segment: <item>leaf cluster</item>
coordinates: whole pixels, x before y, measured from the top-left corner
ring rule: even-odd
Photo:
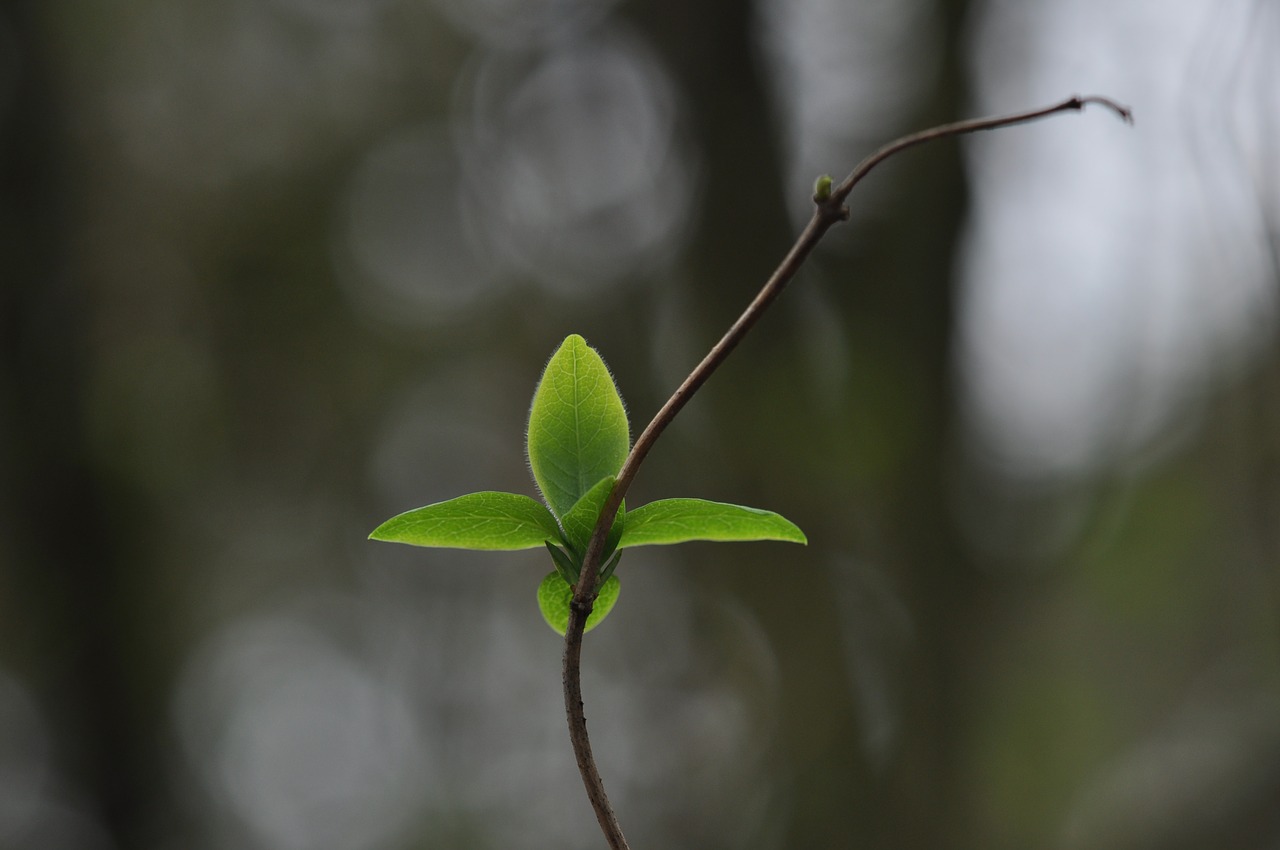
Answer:
[[[569,606],[590,538],[630,449],[629,425],[623,400],[601,356],[577,334],[568,336],[547,363],[534,395],[527,430],[527,458],[542,501],[521,494],[492,491],[472,493],[405,512],[384,522],[371,533],[371,539],[421,546],[484,550],[518,550],[546,547],[555,568],[540,583],[537,594],[540,609],[548,624],[563,636],[568,622]],[[607,538],[596,599],[586,626],[588,630],[605,618],[616,602],[620,586],[615,571],[624,548],[672,544],[696,540],[721,541],[772,540],[807,543],[802,530],[775,512],[687,497],[655,501],[630,511],[620,507]]]

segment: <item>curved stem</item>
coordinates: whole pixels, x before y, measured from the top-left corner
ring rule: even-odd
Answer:
[[[580,667],[583,632],[596,595],[596,585],[606,536],[634,477],[656,440],[690,399],[723,362],[800,269],[815,246],[832,226],[850,217],[844,202],[854,187],[876,166],[898,153],[929,141],[1033,121],[1061,112],[1082,110],[1089,103],[1105,106],[1127,123],[1133,123],[1131,110],[1108,97],[1077,95],[1050,106],[1004,116],[960,121],[928,129],[896,139],[867,157],[842,181],[823,196],[815,196],[815,212],[786,255],[749,305],[661,408],[635,442],[623,464],[590,539],[570,607],[563,659],[563,683],[570,738],[586,791],[611,850],[630,850],[607,796],[591,750],[581,695]]]
[[[576,598],[571,603],[563,662],[563,682],[570,737],[578,766],[590,802],[610,848],[614,850],[630,850],[606,793],[594,759],[587,730],[581,691],[580,664],[583,628],[591,609],[591,601],[581,605]],[[568,636],[576,633],[577,638],[569,641]]]

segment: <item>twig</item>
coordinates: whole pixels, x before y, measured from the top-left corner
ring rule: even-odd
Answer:
[[[1074,96],[1052,106],[999,117],[959,121],[901,137],[866,157],[838,186],[819,186],[814,197],[814,214],[780,264],[750,304],[657,413],[634,444],[603,507],[587,549],[570,608],[563,659],[563,683],[570,738],[588,796],[611,850],[630,850],[609,801],[591,751],[581,695],[580,665],[583,630],[594,601],[598,574],[607,532],[639,467],[662,432],[737,345],[800,269],[811,252],[829,229],[850,216],[844,203],[853,188],[877,165],[904,150],[929,141],[1033,121],[1066,111],[1079,111],[1091,103],[1107,107],[1127,123],[1133,123],[1131,109],[1103,96]]]

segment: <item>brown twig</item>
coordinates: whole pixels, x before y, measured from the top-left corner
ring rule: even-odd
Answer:
[[[630,850],[605,791],[591,751],[581,695],[580,666],[583,630],[594,601],[597,580],[606,534],[639,467],[662,432],[747,333],[803,265],[810,253],[830,228],[850,216],[844,202],[854,187],[877,165],[904,150],[929,141],[1033,121],[1066,111],[1079,111],[1092,102],[1110,109],[1127,123],[1133,123],[1130,109],[1103,96],[1074,96],[1052,106],[999,117],[959,121],[901,137],[866,157],[840,184],[815,194],[814,214],[780,264],[750,304],[657,413],[634,444],[603,507],[587,549],[570,608],[563,659],[563,683],[570,738],[588,796],[611,850]]]

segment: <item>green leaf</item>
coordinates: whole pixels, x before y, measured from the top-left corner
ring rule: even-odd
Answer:
[[[601,570],[599,574],[599,582],[607,582],[609,578],[613,576],[615,570],[620,560],[622,554],[621,549],[615,552],[612,558]]]
[[[615,480],[614,476],[610,475],[600,481],[594,486],[563,516],[562,521],[567,541],[580,556],[584,555],[604,504],[610,494]],[[607,559],[614,550],[623,532],[625,521],[625,500],[615,518],[606,541],[602,559]]]
[[[613,380],[601,357],[579,335],[569,335],[548,362],[533,398],[528,427],[528,457],[535,480],[546,502],[556,516],[563,517],[601,478],[618,474],[629,448],[629,433],[626,412]]]
[[[572,555],[556,545],[548,541],[545,545],[561,577],[571,585],[577,582],[581,568]]]
[[[487,550],[516,550],[542,547],[547,540],[559,540],[560,532],[555,519],[545,506],[528,496],[502,492],[478,492],[409,511],[386,521],[371,533],[370,539],[421,546]]]
[[[558,572],[553,571],[544,578],[538,588],[537,595],[539,607],[547,623],[563,637],[567,629],[569,614],[569,607],[574,591],[563,579]],[[589,631],[605,618],[615,605],[619,594],[620,584],[617,576],[611,576],[601,584],[591,613],[588,617],[585,626],[585,631]]]
[[[679,498],[656,501],[637,508],[628,514],[619,548],[659,544],[672,544],[696,540],[719,541],[747,541],[774,540],[807,544],[807,538],[797,526],[776,513],[748,507],[696,499]]]

